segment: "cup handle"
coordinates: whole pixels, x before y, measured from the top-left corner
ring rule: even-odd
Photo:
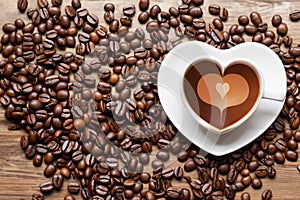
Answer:
[[[286,96],[286,95],[285,91],[276,90],[264,89],[264,92],[262,98],[267,99],[278,101],[284,101],[284,100]]]

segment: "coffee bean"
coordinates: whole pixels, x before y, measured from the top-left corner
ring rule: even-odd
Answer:
[[[272,19],[272,24],[274,27],[278,27],[282,22],[282,17],[279,15],[277,14],[273,16]]]
[[[262,23],[262,19],[259,13],[256,12],[252,12],[250,15],[251,21],[257,28],[258,26],[258,25]]]
[[[52,164],[51,164],[47,166],[44,171],[44,175],[47,177],[51,177],[56,171],[56,167]]]
[[[267,189],[263,191],[262,195],[262,199],[265,200],[271,200],[273,196],[272,193],[272,191],[268,189]]]
[[[45,182],[39,185],[40,189],[41,192],[45,194],[51,193],[52,192],[54,187],[52,183],[53,182]]]
[[[48,1],[46,0],[37,0],[37,3],[40,8],[43,8],[48,7]]]
[[[58,190],[61,188],[64,180],[62,176],[59,174],[57,174],[52,177],[52,182],[55,189]]]
[[[27,8],[28,4],[28,0],[18,0],[17,5],[18,8],[20,12],[24,12]]]
[[[68,191],[73,194],[78,194],[80,190],[80,185],[78,183],[72,182],[68,184]]]
[[[191,24],[193,19],[191,15],[186,15],[184,14],[180,16],[180,18],[181,22],[182,22],[186,24]]]
[[[229,13],[228,15],[228,10],[225,8],[223,8],[220,10],[219,17],[222,21],[227,21],[228,17]]]
[[[85,8],[78,8],[76,11],[78,17],[83,18],[85,18],[88,14],[89,13],[87,9]],[[73,5],[72,6],[76,9]]]
[[[83,199],[89,199],[90,195],[90,193],[88,189],[87,188],[83,188],[81,191],[81,195]]]
[[[273,167],[269,167],[268,170],[268,177],[270,178],[274,178],[276,175],[276,171]]]
[[[248,192],[244,192],[243,194],[242,192],[241,199],[242,200],[250,200],[251,198],[250,199],[250,194]]]
[[[178,189],[174,187],[171,187],[167,189],[167,196],[172,199],[178,199],[179,197],[179,193]]]
[[[298,154],[296,152],[289,150],[288,149],[285,153],[285,156],[287,160],[292,161],[297,161],[298,157]]]
[[[224,38],[223,35],[219,30],[215,29],[213,31],[212,29],[211,35],[212,39],[217,43],[218,43],[222,42]]]
[[[52,5],[57,7],[60,6],[61,6],[62,2],[62,0],[51,0]]]
[[[232,184],[233,183],[234,183],[237,178],[238,174],[238,171],[237,170],[233,168],[234,169],[231,169],[227,175],[227,179],[228,183]]]
[[[293,40],[289,35],[288,37],[287,35],[283,37],[283,42],[287,48],[288,47],[291,46],[293,42]]]
[[[196,163],[192,160],[190,160],[186,162],[184,166],[184,170],[187,172],[191,172],[192,171],[196,168]]]
[[[287,145],[287,143],[282,139],[278,139],[277,141],[276,139],[275,145],[278,150],[283,151],[286,149]]]
[[[66,6],[65,8],[65,12],[68,17],[72,19],[76,16],[76,11],[74,7],[70,6]]]
[[[291,11],[289,16],[290,16],[291,21],[298,21],[300,18],[300,11],[298,10],[294,10],[292,11]]]
[[[189,12],[189,6],[185,4],[183,4],[178,7],[179,14],[188,14]]]
[[[148,9],[150,1],[149,3],[149,0],[140,0],[139,3],[139,7],[141,11],[146,11]]]
[[[42,165],[43,161],[43,156],[38,154],[36,154],[33,159],[33,165],[36,167],[38,167]]]
[[[243,15],[239,17],[238,20],[239,24],[243,26],[245,26],[249,24],[249,20],[248,16],[244,15]]]
[[[38,192],[33,194],[32,195],[32,200],[43,200],[44,199],[44,195],[42,193]]]
[[[131,17],[135,14],[135,6],[133,5],[127,5],[123,7],[123,11],[124,15]]]
[[[219,5],[213,4],[208,6],[210,7],[208,9],[210,14],[213,15],[219,15],[221,9]]]
[[[190,15],[194,18],[198,18],[202,17],[203,13],[202,9],[199,7],[192,7],[191,9],[190,7],[189,14]]]
[[[277,33],[282,36],[285,36],[287,34],[288,30],[288,28],[286,24],[284,23],[282,23],[278,25],[277,29]]]
[[[89,24],[94,27],[98,25],[98,22],[99,20],[97,16],[91,13],[89,14],[88,14],[86,19]]]
[[[157,31],[159,28],[159,24],[155,21],[151,21],[147,23],[146,26],[147,31],[150,32]]]
[[[161,8],[157,5],[153,5],[150,9],[149,14],[150,12],[150,16],[152,19],[156,19],[158,15],[161,11]]]

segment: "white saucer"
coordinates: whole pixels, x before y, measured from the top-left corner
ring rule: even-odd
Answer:
[[[191,41],[180,44],[171,50],[161,64],[158,76],[158,92],[162,106],[169,118],[179,131],[195,144],[207,152],[217,156],[225,155],[239,149],[252,141],[262,134],[275,120],[283,107],[286,94],[286,76],[284,68],[281,61],[275,53],[267,47],[261,44],[255,43],[247,43],[241,44],[231,49],[221,51],[205,43],[195,41]],[[271,98],[263,98],[254,113],[241,125],[232,131],[225,134],[219,134],[209,131],[199,124],[187,109],[183,100],[182,83],[186,69],[191,65],[190,61],[200,58],[213,58],[220,62],[233,60],[239,58],[243,58],[251,60],[259,67],[264,79],[264,95]],[[221,52],[222,58],[217,56]],[[276,96],[273,99],[271,93]]]

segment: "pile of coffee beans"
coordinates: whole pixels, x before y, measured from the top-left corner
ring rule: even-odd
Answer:
[[[70,179],[67,186],[68,193],[63,199],[73,200],[79,192],[83,199],[147,199],[234,199],[236,194],[250,187],[259,190],[263,185],[262,179],[267,177],[273,179],[276,175],[275,164],[282,164],[286,161],[297,161],[298,157],[297,151],[300,140],[299,118],[300,104],[300,47],[293,44],[293,38],[288,35],[288,26],[283,21],[280,15],[275,14],[270,23],[263,20],[259,13],[253,12],[248,16],[243,14],[229,30],[224,30],[224,24],[230,15],[226,8],[213,4],[207,8],[203,8],[203,0],[183,0],[181,5],[164,10],[158,5],[149,6],[149,0],[139,0],[137,5],[129,4],[120,9],[111,3],[105,4],[102,17],[107,24],[99,24],[99,17],[82,7],[80,0],[72,0],[70,5],[61,8],[62,0],[37,0],[38,8],[28,8],[28,0],[18,0],[17,5],[19,11],[26,14],[30,22],[20,19],[4,24],[0,47],[3,58],[0,62],[0,103],[5,109],[5,117],[15,123],[8,128],[12,130],[23,129],[28,133],[20,138],[20,144],[27,158],[32,160],[34,166],[38,167],[45,163],[44,175],[50,180],[39,185],[41,191],[32,195],[32,199],[44,199],[44,195],[60,190],[66,179]],[[271,48],[279,57],[285,66],[288,86],[286,102],[279,117],[268,129],[265,133],[250,144],[235,152],[221,157],[206,154],[182,136],[170,121],[161,106],[157,91],[157,75],[161,62],[172,48],[187,39],[205,42],[219,49],[227,49],[249,40],[263,44]],[[272,191],[267,189],[260,193],[263,200],[272,199]],[[177,180],[187,183],[190,187],[180,188],[173,186],[172,180]],[[202,9],[206,9],[215,17],[211,22],[205,20]],[[300,18],[300,12],[296,10],[290,13],[290,19],[297,22]],[[175,157],[178,161],[178,166],[172,168],[167,165],[167,161]],[[134,30],[131,24],[135,19],[142,25]],[[245,192],[241,195],[241,199],[250,199],[250,194]],[[115,19],[115,12],[123,12],[120,19]],[[191,172],[196,172],[197,176],[191,176]],[[275,32],[271,30],[271,26],[275,28]]]

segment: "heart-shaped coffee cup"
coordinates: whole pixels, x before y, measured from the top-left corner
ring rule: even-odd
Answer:
[[[266,98],[263,96],[264,84],[263,78],[260,74],[259,70],[252,61],[245,58],[238,58],[231,60],[221,62],[219,58],[223,55],[221,51],[219,55],[209,55],[205,57],[202,56],[190,61],[190,65],[186,70],[182,84],[182,97],[186,107],[198,123],[210,131],[216,133],[223,134],[231,131],[242,124],[251,116],[258,106],[261,98]]]
[[[168,117],[180,132],[188,139],[203,150],[214,155],[220,156],[234,151],[241,148],[255,139],[263,133],[276,119],[283,107],[287,89],[286,80],[286,74],[282,63],[277,54],[267,47],[261,44],[255,43],[244,43],[227,50],[219,50],[205,43],[194,41],[190,41],[179,44],[168,53],[161,64],[158,75],[158,94],[163,108]],[[259,88],[262,88],[257,96],[257,100],[252,101],[254,105],[249,109],[251,114],[246,117],[233,127],[227,126],[222,127],[214,126],[199,117],[185,100],[186,97],[184,92],[183,85],[185,74],[190,66],[197,60],[214,62],[213,63],[224,67],[215,67],[214,73],[209,75],[203,74],[204,79],[195,81],[196,89],[194,92],[194,98],[200,98],[205,103],[216,109],[240,106],[239,108],[245,108],[244,104],[248,97],[247,94],[252,94],[251,89],[253,86],[244,75],[237,72],[240,70],[230,69],[231,65],[244,63],[253,74],[258,73],[257,78],[260,81]],[[208,94],[216,92],[219,96],[217,100],[202,95],[205,90]],[[232,98],[231,93],[235,91],[241,92],[241,96],[236,96],[239,98]],[[214,81],[213,87],[207,87],[203,83]],[[222,97],[226,100],[219,104]],[[238,87],[243,87],[244,92]],[[239,84],[234,84],[235,80]]]

